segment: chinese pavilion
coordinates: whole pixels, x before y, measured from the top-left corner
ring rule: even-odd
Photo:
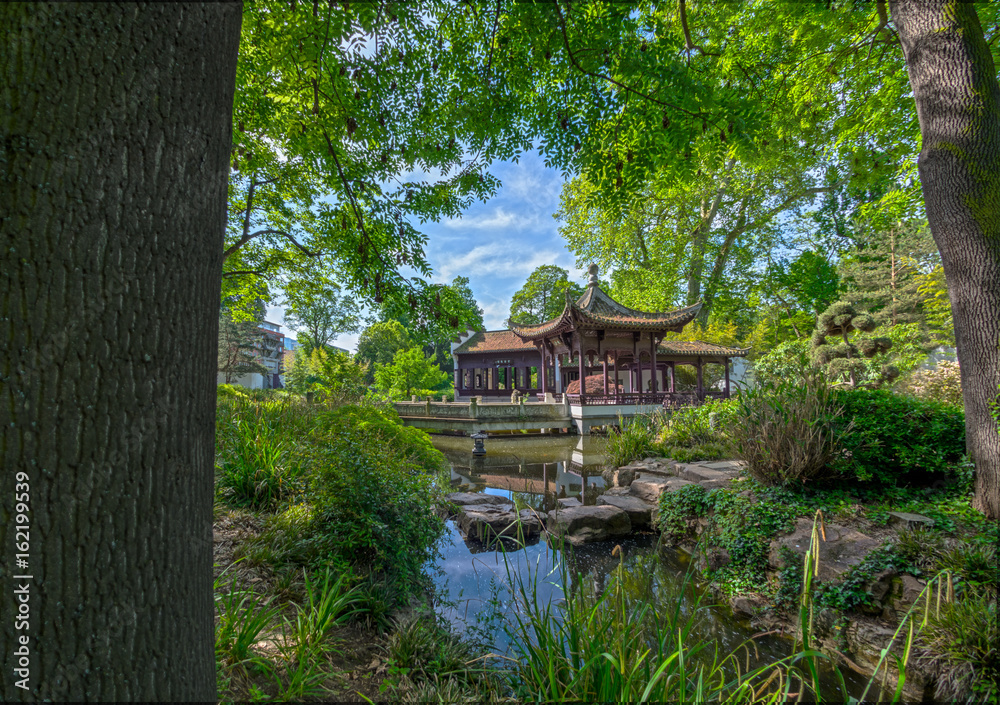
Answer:
[[[679,332],[699,314],[701,303],[667,312],[652,313],[635,310],[616,302],[599,287],[597,265],[590,266],[588,288],[575,303],[568,296],[561,315],[538,325],[511,325],[510,330],[469,332],[453,345],[456,398],[475,396],[509,396],[516,388],[520,393],[557,396],[564,394],[571,405],[659,405],[674,406],[699,403],[707,397],[728,397],[730,393],[730,359],[746,355],[747,350],[732,348],[696,341],[664,341],[667,332]],[[705,369],[715,363],[724,369],[716,384],[705,387]],[[682,375],[695,383],[680,383],[677,373],[682,364],[693,367],[693,374]]]

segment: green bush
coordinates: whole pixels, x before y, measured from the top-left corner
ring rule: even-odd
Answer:
[[[955,602],[942,604],[939,609],[930,609],[929,623],[919,638],[920,650],[919,659],[937,675],[935,698],[941,701],[954,701],[996,703],[1000,692],[1000,650],[997,645],[1000,641],[997,623],[997,599],[995,594],[980,592],[964,596]]]
[[[443,531],[443,521],[432,512],[439,495],[433,484],[433,475],[445,460],[423,431],[402,426],[392,410],[375,406],[346,406],[316,414],[307,441],[297,450],[298,461],[308,470],[309,519],[293,538],[278,530],[271,538],[272,543],[284,542],[286,558],[316,564],[327,562],[347,563],[364,573],[380,574],[404,587],[417,584],[423,564],[433,555],[432,546]]]
[[[257,402],[248,395],[235,393],[228,390],[220,395],[217,410],[217,493],[221,499],[232,506],[266,510],[275,510],[279,503],[293,494],[299,473],[291,458],[291,429],[298,414],[295,403],[287,400]]]
[[[816,371],[801,369],[800,376],[788,378],[762,377],[755,388],[742,392],[737,398],[736,409],[739,419],[731,424],[730,431],[737,454],[748,463],[748,472],[764,485],[781,485],[791,483],[803,483],[829,477],[837,473],[830,465],[841,454],[843,436],[851,429],[841,421],[842,413],[824,376]]]
[[[945,473],[960,459],[965,450],[964,411],[949,404],[899,395],[887,390],[852,389],[834,391],[833,402],[842,408],[844,419],[853,422],[844,435],[843,444],[849,455],[840,458],[840,464],[862,480],[894,484],[916,471]]]
[[[657,416],[636,415],[629,419],[623,419],[619,416],[619,426],[611,428],[605,448],[606,464],[610,467],[620,467],[628,464],[636,460],[659,455],[660,450],[656,442],[656,436],[661,426],[662,420]]]

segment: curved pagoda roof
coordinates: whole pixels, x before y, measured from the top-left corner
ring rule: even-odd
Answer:
[[[511,330],[525,340],[537,340],[570,330],[582,328],[627,330],[634,331],[670,331],[679,332],[696,317],[702,306],[701,302],[668,312],[646,312],[627,307],[614,300],[603,291],[597,281],[596,268],[592,266],[590,284],[582,296],[574,303],[567,294],[565,307],[560,315],[544,323],[533,325],[520,325],[511,323]]]

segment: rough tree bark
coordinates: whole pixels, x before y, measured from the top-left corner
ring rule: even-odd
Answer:
[[[977,468],[974,506],[992,519],[1000,519],[1000,436],[990,414],[990,404],[996,399],[1000,375],[1000,164],[1000,91],[996,70],[973,4],[951,0],[893,0],[890,4],[891,15],[899,33],[917,109],[922,138],[919,171],[930,228],[941,255],[950,294],[962,380],[968,451]]]
[[[240,3],[61,4],[0,4],[0,250],[0,456],[4,469],[0,518],[3,692],[2,700],[215,700],[211,526],[217,329],[233,96],[241,16]],[[20,637],[27,637],[26,680],[18,678]],[[19,609],[27,609],[27,623],[13,620]],[[14,528],[26,519],[29,529],[18,536]]]

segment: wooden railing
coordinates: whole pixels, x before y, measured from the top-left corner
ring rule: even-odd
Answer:
[[[678,408],[686,406],[696,406],[702,404],[706,398],[727,398],[724,392],[711,391],[705,392],[700,398],[696,392],[644,392],[609,394],[588,394],[583,398],[582,405],[587,406],[606,406],[623,405],[627,406],[646,405],[660,405],[666,408]],[[567,394],[570,405],[581,405],[580,394]]]

